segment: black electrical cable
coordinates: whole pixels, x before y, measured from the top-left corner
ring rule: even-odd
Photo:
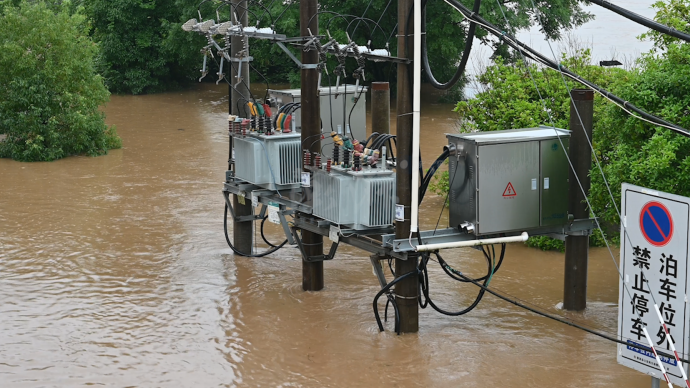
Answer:
[[[256,254],[248,254],[240,251],[235,248],[231,242],[229,238],[227,226],[228,206],[226,203],[224,214],[224,232],[226,241],[228,245],[234,253],[242,256],[249,257],[255,257],[253,258],[263,257],[273,253],[277,251],[284,246],[287,242],[287,240],[278,246],[270,249],[262,253]]]
[[[428,81],[434,88],[444,90],[452,88],[458,81],[464,73],[472,48],[476,28],[476,24],[471,20],[465,42],[465,46],[460,63],[451,79],[447,82],[443,83],[437,81],[432,72],[429,62],[427,45],[426,40],[426,4],[428,0],[424,0],[422,6],[422,54],[423,68]],[[481,0],[474,0],[473,13],[479,12],[481,4]]]
[[[328,88],[329,92],[328,93],[329,104],[330,114],[330,120],[331,132],[335,132],[333,124],[333,117],[332,98],[333,98],[331,88],[331,84],[330,73],[327,72],[328,84],[329,82]]]
[[[286,6],[283,10],[274,21],[274,24],[277,23],[284,14],[295,2],[293,1],[289,1]]]
[[[366,14],[373,2],[373,0],[370,0],[363,12],[361,17],[363,18]],[[352,35],[354,38],[355,33],[361,22],[361,19],[360,19],[354,29]],[[347,27],[346,30],[347,32]]]
[[[260,234],[264,242],[268,245],[273,248],[278,248],[283,246],[288,242],[287,239],[279,245],[275,245],[270,242],[269,242],[264,233],[264,228],[265,222],[268,218],[267,214],[262,220],[260,224]]]
[[[388,139],[391,139],[397,137],[394,135],[386,134],[382,134],[375,139],[370,148],[371,149],[380,149],[383,145]]]
[[[376,320],[380,331],[383,332],[384,330],[378,311],[378,300],[383,294],[388,292],[392,286],[403,280],[408,277],[418,274],[418,271],[411,271],[393,280],[380,290],[375,297],[373,303],[373,308],[375,315]],[[394,308],[396,307],[394,303]]]
[[[668,35],[690,42],[690,35],[686,34],[671,27],[646,18],[645,17],[606,1],[600,0],[588,0],[591,2],[620,15],[628,19],[644,26],[662,33]]]
[[[427,265],[430,258],[427,254],[420,262],[419,267],[420,272],[424,273],[425,287],[421,287],[424,297],[426,300],[424,304],[420,301],[419,302],[420,306],[428,304],[435,310],[442,314],[450,316],[458,316],[466,314],[470,312],[479,304],[483,297],[485,292],[484,288],[480,289],[479,293],[472,304],[466,308],[459,311],[448,311],[441,308],[435,304],[429,296],[428,271]],[[486,287],[491,278],[493,271],[493,260],[488,256],[486,256],[488,268],[487,276],[482,277],[484,287]],[[502,248],[505,252],[505,247]]]
[[[324,134],[322,133],[318,133],[305,137],[302,141],[302,147],[304,148],[305,141],[309,140],[310,139],[318,136],[322,136]],[[319,140],[321,140],[320,138]]]
[[[366,148],[369,142],[375,136],[380,134],[378,132],[374,132],[361,144]]]
[[[388,305],[391,304],[394,310],[394,329],[397,334],[400,335],[400,328],[399,330],[400,323],[400,319],[399,310],[397,302],[393,296],[387,293],[387,301],[385,306],[384,315],[384,321],[387,322]]]
[[[354,129],[351,123],[351,117],[354,110],[361,97],[361,96],[364,91],[364,87],[360,86],[361,88],[357,97],[355,100],[348,117],[348,123],[350,123],[350,134],[354,139]],[[365,126],[365,131],[364,136],[366,136],[366,128]]]
[[[419,204],[421,204],[432,178],[438,169],[450,155],[450,151],[446,146],[444,151],[431,166],[427,172],[423,177],[421,184],[419,188]]]
[[[266,91],[264,99],[264,104],[268,99],[269,92],[270,86],[269,82],[267,79],[264,75],[264,74],[260,72],[249,62],[249,66],[263,78],[266,84]]]
[[[467,18],[474,21],[488,31],[504,41],[512,48],[552,69],[561,72],[576,81],[594,90],[619,105],[623,107],[623,109],[632,111],[638,114],[644,119],[650,121],[652,124],[664,127],[684,136],[690,137],[690,131],[675,124],[666,121],[661,118],[648,113],[593,83],[582,78],[562,65],[551,60],[535,50],[506,33],[480,16],[473,13],[461,3],[456,0],[443,0],[450,4]]]
[[[519,302],[502,295],[491,289],[475,281],[458,271],[449,266],[442,258],[438,252],[434,252],[443,269],[452,277],[456,279],[459,277],[474,284],[489,293],[505,301],[514,305],[525,309],[539,315],[576,328],[605,339],[616,343],[646,351],[653,352],[651,348],[633,343],[623,341],[608,335],[582,326],[567,320],[525,305]],[[674,355],[657,350],[656,353],[665,357],[675,359]],[[687,363],[690,361],[681,357],[679,361]],[[452,276],[451,274],[457,275]]]
[[[276,0],[272,0],[268,5],[269,6],[263,6],[265,10],[261,15],[259,19],[257,20],[257,24],[260,23],[267,11],[269,16],[269,17],[271,20],[271,27],[273,28],[275,25],[275,23],[270,12],[270,9],[273,5]]]

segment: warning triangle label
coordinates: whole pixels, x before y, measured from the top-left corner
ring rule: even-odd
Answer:
[[[509,182],[505,190],[504,189],[503,197],[513,197],[517,195],[512,184],[512,183]]]

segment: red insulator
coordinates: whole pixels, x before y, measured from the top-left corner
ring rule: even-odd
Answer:
[[[304,151],[303,162],[304,167],[312,165],[311,164],[311,153],[307,150]]]
[[[242,135],[245,136],[247,135],[247,131],[250,123],[250,119],[246,119],[241,122],[241,127]]]
[[[316,168],[321,168],[321,155],[315,153],[314,159]]]
[[[326,164],[326,172],[328,173],[332,172],[331,171],[332,160],[329,158],[328,157]]]

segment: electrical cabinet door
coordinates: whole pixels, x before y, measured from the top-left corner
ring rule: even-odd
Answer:
[[[541,203],[541,226],[563,225],[567,222],[568,190],[568,180],[569,166],[566,154],[568,151],[569,141],[569,137],[562,137],[561,139],[541,140],[541,168],[542,172],[541,183],[542,196]]]
[[[524,230],[539,227],[540,223],[540,199],[539,180],[540,176],[539,165],[539,142],[529,142],[481,145],[478,149],[478,160],[477,225],[475,225],[478,234],[487,234],[499,232]]]

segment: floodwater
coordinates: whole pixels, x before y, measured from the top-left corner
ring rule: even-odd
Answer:
[[[319,293],[301,291],[301,261],[294,247],[261,259],[234,256],[224,242],[222,184],[227,164],[227,87],[204,85],[192,91],[144,96],[113,96],[106,109],[107,123],[116,125],[125,147],[100,158],[73,157],[51,163],[21,163],[0,159],[0,387],[74,387],[88,385],[115,387],[332,387],[375,386],[406,387],[648,387],[651,378],[617,365],[615,344],[538,316],[488,295],[474,311],[462,317],[446,317],[429,309],[420,311],[420,333],[396,336],[389,320],[384,333],[378,332],[371,303],[379,288],[365,252],[342,246],[335,261],[325,262],[325,289]],[[606,250],[594,249],[590,258],[588,308],[584,314],[565,313],[554,308],[563,299],[563,254],[533,250],[518,244],[508,246],[505,262],[490,284],[496,289],[614,335],[616,331],[618,279],[614,263]],[[442,150],[446,132],[454,132],[455,118],[450,105],[423,105],[423,159],[428,165]],[[454,283],[432,262],[431,292],[435,302],[449,309],[469,305],[477,291],[472,285]],[[485,270],[484,258],[474,249],[460,249],[444,254],[451,265],[475,276]],[[422,211],[422,228],[434,228],[444,199],[429,194]],[[278,243],[283,237],[273,224],[268,229],[268,237]]]

